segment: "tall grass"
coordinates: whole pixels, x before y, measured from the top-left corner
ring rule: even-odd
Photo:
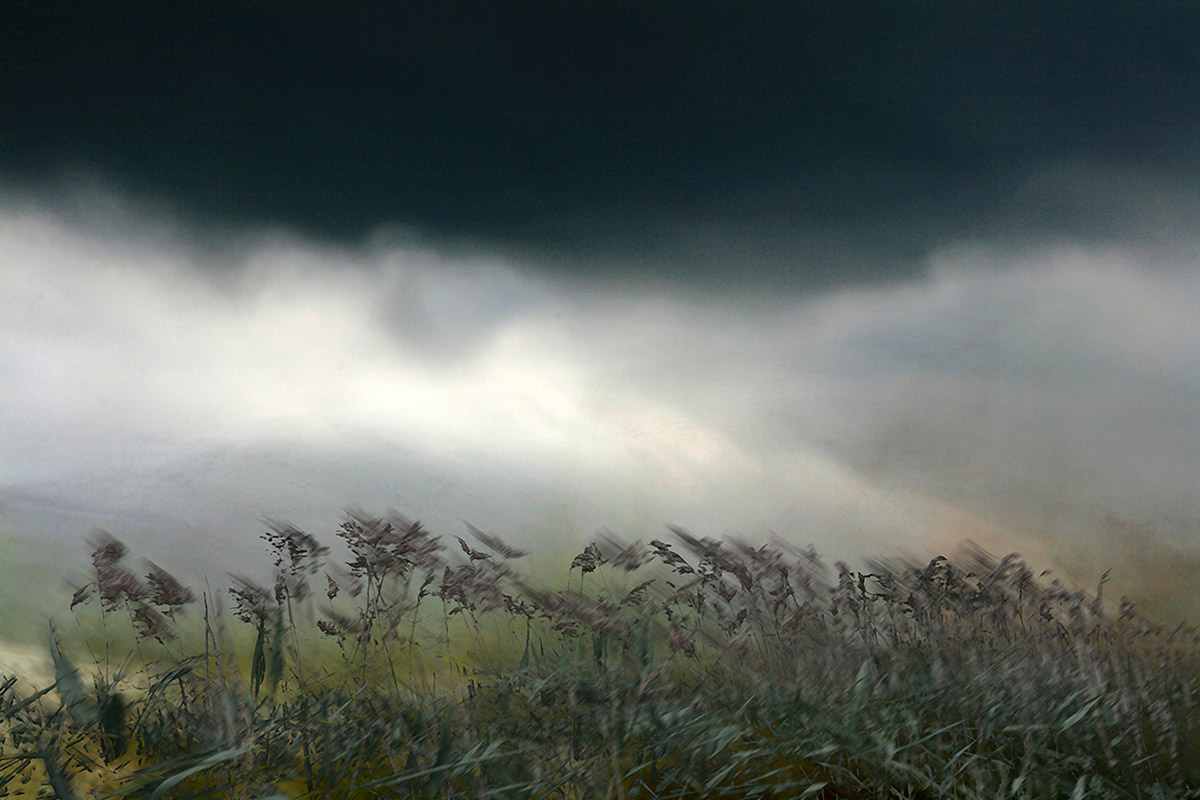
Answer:
[[[558,588],[534,587],[514,566],[525,553],[478,529],[446,541],[405,518],[351,514],[337,531],[342,560],[306,532],[280,525],[263,535],[276,561],[273,586],[235,577],[227,614],[218,595],[191,592],[153,564],[142,578],[129,567],[124,545],[106,534],[93,538],[93,579],[75,593],[72,605],[99,613],[105,641],[84,642],[96,667],[85,681],[52,633],[56,682],[32,694],[0,682],[0,795],[77,797],[728,798],[1200,798],[1200,652],[1195,629],[1157,627],[1124,601],[1112,608],[1102,597],[1044,580],[1015,554],[998,560],[976,547],[954,562],[873,562],[863,571],[825,567],[815,551],[701,538],[673,527],[671,540],[629,544],[601,538],[578,555]]]

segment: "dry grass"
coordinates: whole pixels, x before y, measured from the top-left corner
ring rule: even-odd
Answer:
[[[337,531],[344,560],[302,531],[280,525],[263,536],[276,556],[274,585],[235,580],[230,616],[219,612],[219,598],[193,595],[158,567],[130,570],[122,544],[105,534],[92,540],[94,579],[71,602],[97,605],[106,631],[131,630],[130,660],[95,656],[97,677],[87,686],[54,645],[55,680],[40,697],[12,683],[0,684],[4,736],[0,794],[49,788],[59,796],[195,797],[628,798],[1137,798],[1200,797],[1200,643],[1193,628],[1163,629],[1121,603],[1041,579],[1017,556],[996,559],[976,547],[954,561],[871,563],[865,571],[825,567],[814,551],[707,539],[673,528],[671,540],[629,544],[603,538],[580,552],[559,589],[535,588],[512,566],[524,553],[477,529],[447,542],[407,519],[354,514]],[[178,614],[190,606],[201,623],[189,629]]]

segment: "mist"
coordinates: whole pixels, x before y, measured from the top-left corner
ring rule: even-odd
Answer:
[[[707,535],[776,536],[839,559],[942,553],[968,537],[998,551],[1019,550],[1064,564],[1085,579],[1112,565],[1118,586],[1163,605],[1154,562],[1196,561],[1200,377],[1200,274],[1189,266],[1195,242],[953,241],[934,249],[911,279],[830,287],[752,283],[722,288],[555,271],[482,246],[448,245],[410,231],[382,228],[356,244],[321,242],[280,227],[208,228],[108,193],[109,203],[54,205],[14,195],[0,204],[0,370],[4,377],[0,524],[9,539],[87,559],[82,539],[95,526],[128,537],[138,551],[189,576],[219,575],[259,553],[266,519],[285,520],[328,539],[345,509],[396,510],[445,534],[461,534],[464,521],[565,558],[601,528],[630,539],[658,536],[667,522]]]

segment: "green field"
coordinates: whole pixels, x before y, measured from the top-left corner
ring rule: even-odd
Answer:
[[[1046,580],[1015,555],[998,560],[977,547],[954,561],[870,563],[862,572],[824,564],[814,551],[698,538],[682,530],[647,544],[597,540],[565,567],[558,580],[520,573],[522,553],[478,530],[472,540],[438,538],[405,519],[355,516],[336,533],[340,557],[302,531],[282,526],[264,535],[276,556],[274,586],[240,582],[224,597],[189,591],[160,570],[136,574],[121,542],[93,537],[93,581],[73,598],[80,625],[59,632],[50,648],[57,679],[38,693],[24,683],[0,682],[0,797],[457,798],[1200,798],[1200,643],[1193,628],[1158,626],[1128,604]]]

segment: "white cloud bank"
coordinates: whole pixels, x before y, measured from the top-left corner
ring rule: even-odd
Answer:
[[[427,520],[494,512],[522,503],[564,503],[563,528],[679,522],[707,533],[772,529],[833,552],[934,547],[961,535],[1000,537],[1021,530],[1084,533],[1108,512],[1182,529],[1200,519],[1200,273],[1195,263],[1129,251],[1092,252],[1064,245],[1011,255],[959,247],[939,253],[919,282],[812,295],[750,289],[736,298],[576,284],[481,255],[452,257],[393,237],[350,251],[269,234],[199,249],[147,222],[102,234],[33,205],[0,205],[0,426],[0,485],[168,514],[237,514],[288,511],[301,521],[319,507],[407,505]]]

